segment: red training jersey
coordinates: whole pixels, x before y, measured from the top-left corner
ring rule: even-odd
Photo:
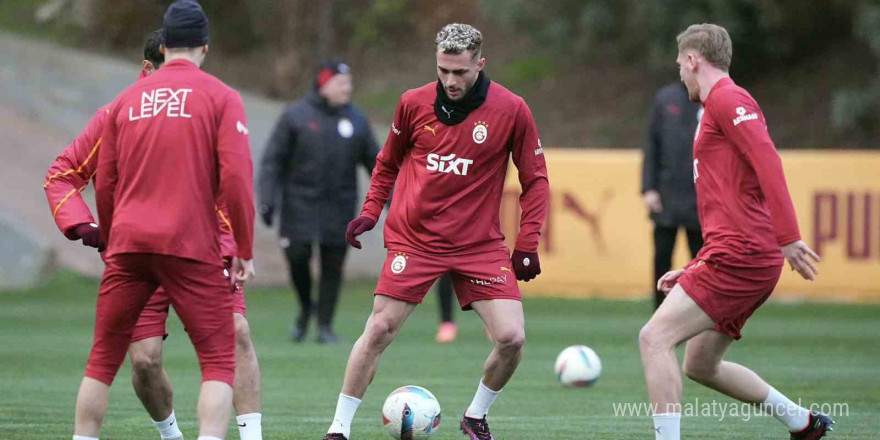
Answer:
[[[81,224],[95,223],[93,216],[81,193],[96,174],[97,168],[97,153],[102,142],[103,128],[109,105],[100,108],[82,131],[62,152],[51,164],[47,173],[44,188],[50,208],[57,226],[66,237],[73,239],[80,238],[73,236],[75,227]],[[222,208],[217,207],[217,217],[220,234],[220,244],[221,254],[225,257],[232,257],[236,255],[236,246],[228,219],[228,214]],[[223,204],[218,202],[219,207]]]
[[[756,102],[748,92],[734,83],[731,79],[725,78],[716,83],[703,103],[704,112],[698,128],[694,145],[694,179],[697,192],[698,210],[705,243],[695,260],[715,261],[738,266],[757,266],[780,265],[784,262],[780,247],[801,239],[796,216],[787,187],[780,157],[769,135],[764,115]]]
[[[253,258],[253,169],[243,104],[239,94],[189,61],[174,60],[166,63],[159,71],[139,81],[121,93],[109,107],[98,157],[98,174],[96,180],[96,198],[101,229],[107,243],[107,256],[123,253],[156,253],[212,263],[220,260],[218,217],[232,230],[240,259]],[[216,200],[222,200],[229,215],[216,211]]]
[[[504,246],[499,217],[500,205],[509,158],[511,154],[523,189],[520,199],[522,210],[520,229],[515,248],[527,252],[537,252],[540,233],[548,209],[549,187],[544,154],[533,117],[524,100],[497,83],[491,82],[485,102],[462,122],[451,126],[443,125],[435,115],[436,82],[405,92],[398,105],[389,136],[377,159],[366,200],[361,215],[377,220],[394,186],[394,196],[385,227],[385,246],[389,249],[448,255],[475,253]]]

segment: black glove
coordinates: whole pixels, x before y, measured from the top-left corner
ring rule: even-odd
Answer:
[[[541,273],[539,258],[537,253],[515,250],[511,256],[513,267],[517,280],[527,282]]]
[[[81,224],[76,226],[74,230],[77,237],[81,239],[84,246],[96,248],[100,251],[104,251],[105,244],[100,230],[96,224],[91,223],[89,224]]]
[[[349,222],[346,232],[346,241],[352,246],[358,249],[362,248],[361,242],[357,240],[356,237],[367,231],[371,230],[376,226],[376,221],[366,216],[361,216]]]
[[[267,227],[271,227],[273,222],[274,207],[269,205],[261,205],[259,209],[260,214],[264,223]]]

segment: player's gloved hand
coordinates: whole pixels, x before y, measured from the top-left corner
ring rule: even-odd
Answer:
[[[526,282],[534,278],[541,273],[539,258],[537,253],[515,250],[511,256],[514,272],[518,280]]]
[[[270,205],[260,205],[259,210],[263,222],[267,227],[271,227],[273,222],[274,207]]]
[[[348,224],[346,232],[346,242],[355,248],[359,249],[363,248],[360,242],[356,237],[374,228],[376,224],[376,221],[366,216],[360,216],[353,220]]]
[[[83,245],[86,246],[98,249],[99,251],[103,251],[105,247],[103,237],[97,224],[93,223],[86,223],[75,226],[74,232],[82,241]]]

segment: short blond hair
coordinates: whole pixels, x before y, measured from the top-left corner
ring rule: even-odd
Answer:
[[[450,23],[439,30],[435,39],[435,43],[439,52],[447,54],[460,54],[466,51],[473,51],[475,59],[480,57],[483,43],[483,37],[481,32],[471,25],[459,23]]]
[[[677,36],[678,48],[680,53],[690,49],[696,51],[705,58],[711,64],[717,68],[722,70],[728,73],[732,60],[732,41],[726,29],[720,26],[707,23],[691,25]]]

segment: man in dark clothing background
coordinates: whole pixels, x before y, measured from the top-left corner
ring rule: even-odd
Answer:
[[[345,240],[346,225],[354,218],[357,200],[357,164],[361,164],[371,173],[379,149],[367,119],[361,111],[351,105],[352,79],[348,65],[337,61],[321,64],[313,88],[304,98],[291,104],[285,109],[274,129],[263,157],[259,179],[260,213],[266,226],[271,226],[280,195],[280,244],[288,260],[292,283],[298,294],[301,310],[290,331],[293,342],[300,342],[305,338],[310,317],[317,312],[319,328],[318,343],[337,343],[332,325],[347,247]],[[312,281],[310,266],[312,247],[316,242],[320,249],[320,292],[316,311],[311,297]]]
[[[689,100],[687,91],[683,84],[678,82],[664,86],[657,92],[651,113],[645,145],[642,178],[643,201],[654,224],[654,274],[655,308],[661,304],[666,295],[656,289],[657,280],[670,269],[678,229],[684,226],[691,254],[695,257],[703,243],[696,205],[696,194],[693,178],[693,142],[702,111],[701,106]]]

